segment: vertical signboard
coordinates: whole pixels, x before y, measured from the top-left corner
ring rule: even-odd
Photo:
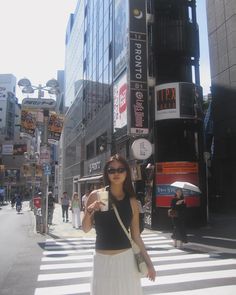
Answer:
[[[114,131],[115,133],[116,129],[121,128],[127,125],[127,75],[126,71],[114,82],[113,93],[113,123]]]
[[[146,17],[146,1],[140,0],[129,0],[129,14],[130,12],[129,21],[129,51],[130,61],[129,65],[130,69],[130,101],[129,106],[130,120],[128,129],[130,134],[136,134],[134,135],[144,134],[148,134],[148,104],[147,81],[147,50]]]

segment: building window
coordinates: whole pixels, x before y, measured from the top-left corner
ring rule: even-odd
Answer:
[[[86,147],[87,160],[88,159],[90,159],[94,157],[95,155],[95,142],[93,141],[89,143]]]
[[[98,155],[106,151],[107,151],[107,132],[104,133],[96,139],[96,154]]]

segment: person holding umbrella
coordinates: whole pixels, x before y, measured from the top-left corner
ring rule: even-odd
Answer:
[[[183,193],[183,191],[181,188],[177,188],[175,192],[175,195],[171,202],[171,209],[175,210],[176,212],[175,216],[172,217],[173,227],[173,232],[172,236],[171,236],[174,242],[174,246],[177,247],[179,243],[179,248],[182,248],[183,243],[187,243],[187,239],[185,225],[185,215],[186,205]]]

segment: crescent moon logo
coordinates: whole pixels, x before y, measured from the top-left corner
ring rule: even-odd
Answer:
[[[133,14],[136,19],[141,19],[143,16],[143,12],[140,10],[136,8],[136,9],[133,10]]]

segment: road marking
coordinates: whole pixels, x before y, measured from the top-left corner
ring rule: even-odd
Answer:
[[[146,278],[141,279],[144,294],[157,295],[222,295],[223,291],[225,295],[232,295],[236,293],[233,284],[236,277],[236,259],[230,258],[223,260],[219,254],[186,252],[185,250],[174,248],[172,244],[167,244],[170,240],[160,237],[156,238],[156,235],[145,235],[144,242],[158,275],[155,282],[150,281]],[[47,240],[45,244],[45,249],[41,262],[40,270],[35,291],[35,295],[70,295],[77,294],[90,295],[90,282],[92,274],[94,247],[94,238],[85,241],[83,238],[71,239]],[[217,287],[213,286],[215,281],[230,284],[230,286],[221,286]],[[195,290],[189,290],[191,283]],[[176,285],[178,291],[173,291]]]
[[[208,236],[202,236],[202,238],[212,239],[216,240],[229,241],[236,242],[236,239],[232,239],[220,237]]]
[[[232,278],[236,278],[236,273],[235,269],[230,269],[232,270],[220,270],[216,271],[200,272],[196,272],[188,273],[173,275],[159,276],[157,285],[161,285],[168,284],[168,285],[173,284],[178,284],[187,282],[190,283],[196,281],[201,281],[215,279]],[[146,277],[141,279],[142,283],[142,286],[152,286],[153,282],[149,281]]]
[[[148,293],[151,295],[223,295],[221,294],[230,295],[235,295],[236,291],[236,285],[224,285],[226,286],[212,287],[208,288],[208,287],[200,289],[191,290],[183,291],[159,293]]]
[[[201,267],[222,266],[231,265],[236,264],[236,259],[225,259],[223,260],[203,261],[198,262],[200,261],[194,262],[190,261],[185,263],[172,264],[168,264],[155,266],[156,270],[160,271],[167,270],[179,269],[183,269],[188,268],[186,269]],[[40,270],[49,270],[68,269],[72,269],[81,267],[81,263],[66,263],[62,264],[48,264],[42,265],[40,266]],[[86,259],[91,259],[92,262],[92,260],[91,256],[86,256]],[[90,265],[92,264],[88,263],[84,265],[87,266],[92,266]]]

